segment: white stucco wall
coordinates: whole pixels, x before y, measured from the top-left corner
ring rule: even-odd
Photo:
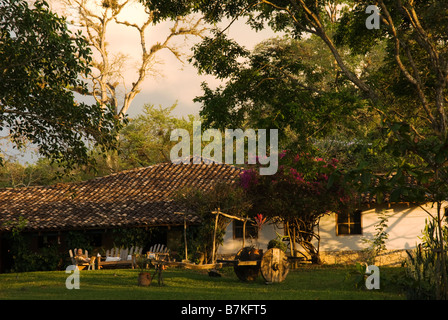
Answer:
[[[362,250],[368,245],[361,240],[364,238],[373,239],[376,233],[375,226],[379,221],[379,217],[378,213],[384,210],[389,218],[387,222],[388,227],[386,231],[389,237],[386,242],[386,249],[391,250],[398,250],[415,248],[416,244],[421,243],[420,238],[425,225],[425,219],[431,218],[423,209],[417,206],[411,206],[404,204],[400,204],[389,207],[386,205],[378,206],[365,210],[361,213],[362,235],[336,235],[336,214],[325,215],[319,223],[321,240],[320,247],[320,252],[329,251]],[[432,208],[431,205],[424,205],[425,209],[436,215],[436,207]]]
[[[319,226],[319,233],[321,238],[320,247],[320,252],[331,251],[345,251],[362,250],[367,246],[362,240],[364,238],[372,239],[376,233],[375,226],[379,221],[378,213],[385,209],[388,216],[388,227],[386,231],[389,235],[386,245],[386,250],[394,250],[411,249],[421,242],[419,238],[422,234],[425,224],[425,220],[430,218],[427,212],[417,206],[412,206],[404,204],[399,204],[388,207],[387,205],[377,206],[365,209],[362,213],[361,219],[362,227],[362,235],[336,235],[336,215],[332,213],[321,218]],[[246,239],[245,246],[253,245],[265,250],[269,241],[277,237],[277,233],[283,234],[283,230],[281,226],[277,226],[273,224],[267,224],[263,228],[261,233],[257,241]],[[232,223],[227,228],[224,240],[224,245],[219,247],[218,254],[233,254],[239,251],[242,247],[242,239],[233,239],[233,228]],[[436,208],[426,204],[424,208],[436,216]]]
[[[283,230],[278,227],[274,224],[268,224],[264,225],[259,235],[258,239],[245,239],[245,246],[250,246],[252,245],[260,249],[266,250],[268,245],[269,241],[277,237],[277,231],[279,234],[283,234]],[[218,254],[235,254],[243,247],[243,243],[242,238],[238,239],[234,239],[233,234],[233,225],[234,224],[230,223],[226,230],[223,246],[218,247]]]

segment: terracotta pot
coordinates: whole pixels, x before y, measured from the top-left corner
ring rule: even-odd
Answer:
[[[138,285],[141,286],[149,286],[151,283],[151,274],[148,272],[140,272],[138,278]]]

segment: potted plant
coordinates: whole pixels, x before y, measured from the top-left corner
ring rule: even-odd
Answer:
[[[280,249],[281,250],[286,253],[287,249],[287,245],[280,240],[280,239],[277,238],[275,239],[270,240],[268,244],[267,249],[276,248]]]
[[[150,273],[146,268],[146,266],[148,262],[145,255],[137,255],[135,258],[135,262],[140,271],[138,277],[138,285],[141,286],[149,286],[151,283],[152,278]]]

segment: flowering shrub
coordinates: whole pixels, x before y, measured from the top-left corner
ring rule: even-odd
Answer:
[[[259,175],[258,170],[254,168],[245,169],[240,176],[240,185],[252,199],[257,212],[269,216],[307,214],[316,213],[323,214],[330,211],[342,210],[347,207],[352,199],[348,190],[348,185],[343,182],[342,178],[338,176],[337,159],[326,161],[321,158],[315,158],[308,154],[288,154],[285,150],[280,155],[278,172],[273,175]]]
[[[294,154],[283,150],[279,156],[279,169],[275,175],[259,175],[257,168],[249,168],[241,173],[240,180],[241,186],[252,203],[252,214],[261,214],[265,217],[280,217],[291,229],[286,231],[296,235],[295,242],[299,243],[313,256],[318,255],[318,249],[310,242],[314,239],[318,239],[318,235],[314,233],[314,229],[322,215],[331,212],[339,212],[343,210],[349,210],[354,198],[349,186],[344,181],[338,170],[338,159],[325,160],[321,158],[314,157],[309,154]]]

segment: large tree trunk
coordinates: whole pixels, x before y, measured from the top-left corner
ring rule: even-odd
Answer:
[[[307,221],[296,218],[292,218],[285,221],[285,233],[290,238],[291,257],[297,257],[297,253],[298,251],[295,245],[297,243],[303,248],[313,264],[322,264],[319,253],[319,248],[320,238],[318,233],[315,229],[318,224],[318,221]],[[313,241],[317,241],[317,246],[313,245]]]

